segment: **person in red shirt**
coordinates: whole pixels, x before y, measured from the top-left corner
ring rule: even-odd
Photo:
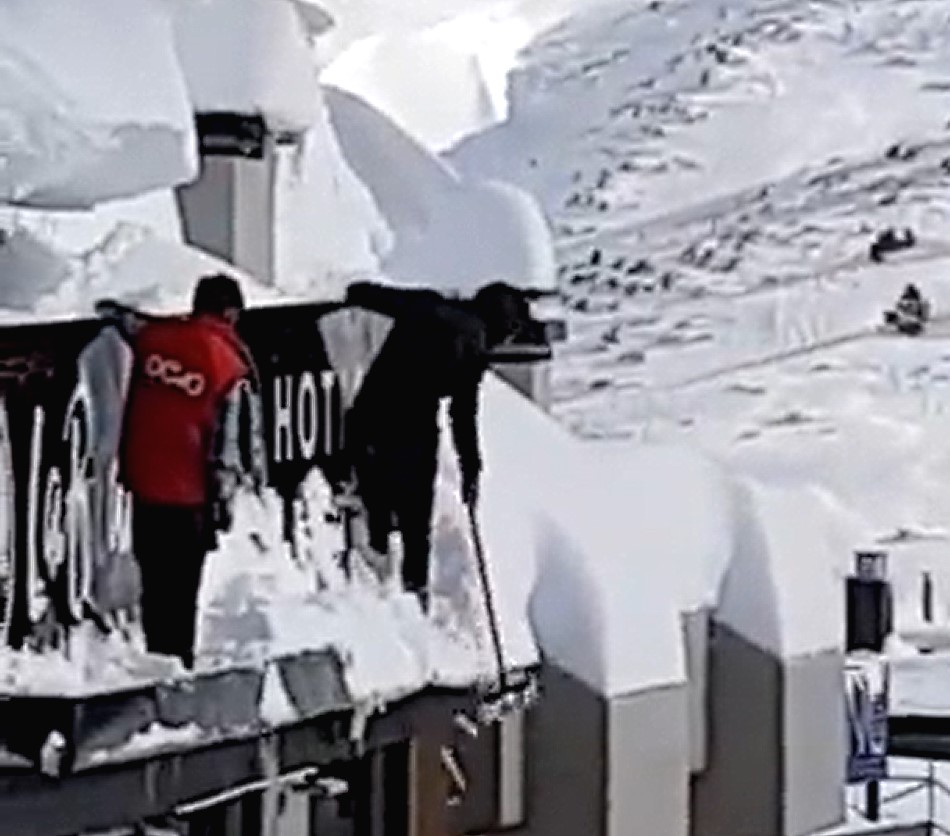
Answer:
[[[129,337],[134,353],[134,364],[125,413],[120,454],[120,478],[133,497],[133,547],[140,570],[142,623],[149,651],[178,656],[188,668],[193,667],[196,609],[203,564],[217,528],[229,528],[230,520],[208,510],[221,507],[213,462],[217,435],[225,404],[239,382],[251,371],[248,351],[236,333],[236,324],[245,305],[239,285],[229,276],[218,274],[202,278],[195,288],[192,314],[188,317],[146,320]]]

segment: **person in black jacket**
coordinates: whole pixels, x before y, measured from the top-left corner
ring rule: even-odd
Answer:
[[[459,461],[463,502],[473,507],[477,502],[482,463],[477,426],[479,387],[488,365],[490,350],[511,339],[532,322],[528,303],[521,291],[504,283],[489,284],[468,301],[449,300],[432,291],[391,289],[364,283],[351,286],[346,301],[391,316],[394,325],[365,376],[346,421],[347,450],[367,515],[370,547],[381,554],[387,551],[389,533],[396,527],[403,541],[403,587],[417,594],[426,609],[431,526],[439,442],[438,414],[441,400],[447,399],[452,436]]]

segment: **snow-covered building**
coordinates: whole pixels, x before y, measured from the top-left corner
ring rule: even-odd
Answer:
[[[445,606],[430,623],[399,592],[339,568],[340,530],[325,521],[329,494],[314,465],[327,438],[314,429],[335,385],[319,350],[319,317],[335,308],[291,307],[289,301],[336,300],[349,278],[368,277],[464,295],[497,278],[547,291],[556,283],[551,231],[539,205],[520,189],[463,175],[411,138],[392,118],[350,92],[322,85],[309,47],[333,22],[315,3],[223,0],[175,4],[170,19],[153,4],[94,0],[103,13],[78,20],[57,0],[48,19],[21,0],[1,11],[0,50],[34,50],[21,62],[0,63],[24,139],[0,176],[0,196],[11,205],[76,209],[158,190],[166,220],[164,238],[118,227],[111,242],[83,260],[105,264],[75,283],[75,262],[22,228],[0,248],[0,269],[39,276],[32,317],[88,312],[93,297],[112,293],[159,310],[181,309],[196,275],[226,263],[246,276],[257,309],[248,317],[248,339],[261,363],[270,443],[305,451],[291,487],[239,506],[241,523],[210,559],[200,632],[205,666],[194,678],[130,648],[135,630],[123,498],[113,481],[115,515],[98,541],[114,545],[100,566],[76,545],[85,530],[80,406],[96,414],[96,397],[74,361],[99,331],[91,321],[10,330],[12,381],[55,380],[20,402],[11,394],[0,413],[0,457],[14,490],[3,494],[1,581],[3,628],[22,637],[50,621],[66,649],[4,654],[1,687],[25,700],[0,703],[0,727],[7,750],[0,765],[0,834],[65,834],[72,828],[123,827],[146,815],[178,812],[195,832],[254,832],[434,836],[512,832],[533,836],[807,836],[844,821],[843,590],[837,567],[850,556],[834,509],[819,492],[753,483],[688,448],[582,443],[497,375],[484,383],[484,538],[509,673],[540,671],[541,701],[468,739],[479,684],[494,676],[452,455],[443,454],[435,522],[436,582]],[[150,71],[129,75],[131,42],[97,53],[89,66],[57,46],[71,28],[128,18],[150,45]],[[82,608],[95,597],[109,601],[110,638],[97,637]],[[57,100],[23,69],[48,64],[72,98]],[[120,77],[128,95],[106,97],[100,85]],[[542,401],[533,370],[517,385]],[[27,307],[35,297],[11,297],[5,308]],[[62,632],[63,611],[82,623]],[[284,543],[286,516],[298,537]],[[36,355],[24,372],[13,360]]]

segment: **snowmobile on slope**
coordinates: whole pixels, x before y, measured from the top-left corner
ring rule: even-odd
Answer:
[[[920,335],[931,316],[931,303],[923,297],[916,285],[908,283],[893,309],[884,312],[884,326],[901,334],[912,336]]]
[[[869,259],[877,264],[883,262],[885,254],[912,248],[916,243],[916,237],[911,229],[905,228],[899,232],[889,227],[882,231],[876,236],[869,249]]]

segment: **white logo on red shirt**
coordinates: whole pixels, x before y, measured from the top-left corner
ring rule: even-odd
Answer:
[[[189,397],[197,398],[204,394],[207,387],[206,377],[201,372],[185,370],[181,362],[173,358],[164,357],[156,353],[151,353],[146,359],[144,365],[144,373],[150,380],[179,389]]]

